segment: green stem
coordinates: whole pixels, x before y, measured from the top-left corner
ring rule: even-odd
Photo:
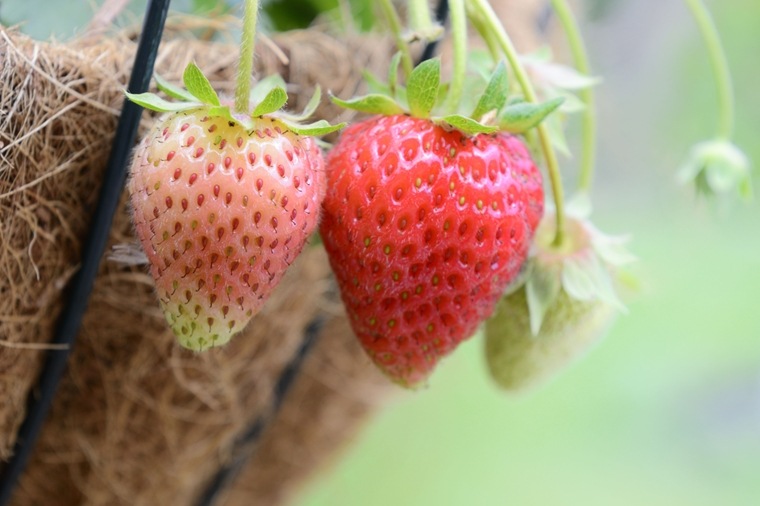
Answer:
[[[585,105],[585,109],[582,119],[582,148],[578,189],[583,192],[590,192],[592,184],[595,163],[596,137],[596,110],[593,87],[589,86],[582,89],[579,94]],[[555,11],[566,35],[577,71],[590,77],[590,67],[585,46],[580,31],[578,24],[566,0],[552,0],[552,4]]]
[[[492,9],[487,0],[471,0],[472,9],[479,14],[484,23],[494,35],[510,65],[517,81],[527,102],[537,103],[537,98],[526,72],[519,59],[518,54],[511,40]],[[555,247],[561,246],[565,238],[565,220],[564,195],[557,157],[544,124],[540,124],[537,128],[540,145],[545,158],[552,188],[556,211],[556,231],[553,243]]]
[[[245,114],[249,113],[250,101],[251,78],[253,67],[254,51],[258,9],[258,0],[245,0],[245,7],[239,64],[238,68],[235,92],[235,112]]]
[[[708,50],[719,97],[719,112],[720,116],[717,135],[728,140],[732,135],[734,124],[734,103],[733,90],[730,71],[724,50],[717,29],[708,9],[701,0],[685,0],[695,19]]]
[[[448,96],[446,103],[445,109],[448,113],[455,114],[463,94],[466,69],[467,45],[467,23],[465,5],[464,0],[449,0],[451,27],[453,42],[453,68]]]
[[[398,48],[401,53],[402,68],[407,78],[413,70],[413,65],[410,50],[407,42],[404,38],[400,20],[391,0],[380,0],[380,5],[390,25],[391,30],[393,34]]]
[[[412,29],[421,33],[428,33],[433,27],[428,0],[409,0],[408,5],[408,15],[409,25]]]

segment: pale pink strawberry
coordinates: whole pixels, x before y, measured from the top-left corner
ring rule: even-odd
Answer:
[[[257,313],[316,227],[325,184],[322,153],[312,138],[296,134],[275,117],[253,117],[253,128],[249,130],[227,118],[209,115],[206,106],[193,109],[164,116],[144,139],[135,153],[129,184],[136,230],[148,258],[164,314],[182,346],[196,351],[225,344]]]

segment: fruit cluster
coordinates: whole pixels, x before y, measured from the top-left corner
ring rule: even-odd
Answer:
[[[157,78],[158,89],[178,101],[170,102],[151,94],[127,95],[138,104],[165,113],[136,150],[129,184],[136,230],[148,258],[162,308],[181,346],[198,351],[225,344],[254,317],[317,228],[330,259],[353,330],[372,361],[392,380],[408,388],[424,384],[438,362],[484,324],[486,357],[491,375],[502,388],[514,390],[533,385],[558,370],[596,341],[623,307],[617,295],[619,268],[634,259],[624,249],[624,240],[603,235],[589,222],[594,140],[593,84],[574,20],[564,0],[552,2],[571,41],[578,71],[537,58],[520,58],[486,0],[451,1],[454,48],[452,81],[443,86],[438,58],[414,66],[399,31],[400,51],[391,61],[387,84],[372,77],[373,93],[334,103],[370,115],[345,129],[325,160],[315,138],[344,127],[323,121],[302,125],[320,102],[319,90],[300,116],[281,110],[287,101],[286,84],[278,77],[263,78],[253,90],[249,89],[256,1],[247,0],[246,26],[235,104],[220,98],[195,64],[187,66],[183,89]],[[683,173],[713,192],[737,187],[749,193],[748,165],[726,136],[702,146]],[[583,112],[583,151],[578,195],[566,206],[554,148],[565,149],[561,120],[567,113]],[[489,66],[467,74],[466,16],[490,46]],[[544,162],[553,194],[553,208],[544,214],[544,183],[535,159]],[[423,26],[418,33],[441,34]],[[403,67],[404,84],[399,84],[399,64]]]

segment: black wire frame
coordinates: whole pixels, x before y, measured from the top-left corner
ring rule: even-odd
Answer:
[[[138,129],[142,108],[130,101],[125,99],[122,109],[88,236],[84,244],[80,268],[73,278],[66,294],[65,305],[58,320],[52,344],[63,345],[61,349],[53,349],[48,351],[37,385],[28,399],[26,416],[19,430],[12,457],[4,468],[0,477],[0,506],[5,506],[9,501],[18,480],[25,468],[51,406],[60,380],[66,368],[69,356],[73,348],[106,245],[113,219],[117,210],[126,177],[127,163]],[[147,92],[150,81],[169,6],[171,0],[149,0],[128,88],[131,93]]]

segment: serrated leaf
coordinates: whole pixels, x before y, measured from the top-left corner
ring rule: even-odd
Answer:
[[[560,97],[539,104],[531,103],[524,103],[512,105],[505,108],[499,113],[498,119],[499,126],[504,130],[514,133],[522,133],[536,126],[561,105],[564,99]]]
[[[388,77],[388,87],[389,93],[392,97],[395,96],[396,91],[398,84],[398,70],[400,63],[402,55],[400,51],[395,53],[390,62],[389,72]]]
[[[159,112],[178,112],[203,107],[203,104],[196,102],[169,102],[152,93],[132,94],[128,92],[125,92],[126,97],[131,101],[147,109]]]
[[[500,61],[491,76],[486,87],[477,104],[471,116],[476,119],[480,119],[485,114],[491,111],[498,111],[503,107],[506,101],[508,93],[508,80],[506,67],[503,61]]]
[[[195,63],[192,62],[187,65],[183,74],[183,82],[188,92],[201,102],[213,106],[219,106],[220,102],[217,94],[205,76]]]
[[[210,107],[208,111],[209,116],[214,116],[221,117],[231,122],[237,123],[244,127],[247,130],[252,130],[254,126],[253,120],[250,117],[242,115],[239,117],[234,116],[228,106],[219,105],[217,106]]]
[[[534,336],[538,335],[546,313],[556,300],[562,287],[559,275],[552,269],[536,265],[533,269],[525,285],[526,293],[526,298],[528,306],[531,331]]]
[[[342,107],[370,114],[381,114],[385,115],[402,114],[404,111],[398,103],[388,96],[379,94],[372,94],[346,101],[333,96],[331,100],[338,105]]]
[[[442,122],[469,135],[474,135],[480,133],[493,133],[500,129],[496,126],[483,124],[473,119],[460,115],[449,115],[439,118],[435,118],[435,122]]]
[[[414,116],[420,118],[428,118],[438,98],[438,92],[440,85],[440,59],[434,58],[420,63],[412,72],[407,81],[407,97],[409,104],[410,113]]]
[[[158,89],[170,97],[187,102],[195,102],[198,100],[193,95],[186,90],[165,80],[159,75],[155,73],[154,77]]]
[[[280,119],[280,121],[286,125],[288,129],[300,135],[311,136],[322,136],[336,131],[346,126],[346,123],[341,123],[334,125],[332,125],[325,120],[320,120],[309,124],[303,125]]]
[[[251,102],[255,104],[262,102],[271,90],[278,87],[287,90],[287,85],[284,80],[280,75],[275,74],[266,77],[258,81],[251,90],[249,97]]]
[[[277,87],[273,87],[268,93],[263,99],[263,100],[256,105],[251,115],[253,117],[258,117],[278,111],[284,106],[288,98],[287,92],[283,88]]]

